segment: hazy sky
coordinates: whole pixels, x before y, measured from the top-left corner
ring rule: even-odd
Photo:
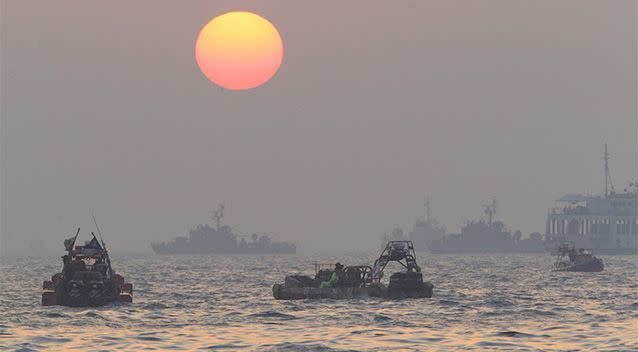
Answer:
[[[22,249],[34,238],[44,239],[51,249],[62,250],[61,240],[79,225],[92,231],[89,209],[94,209],[108,243],[116,249],[148,251],[151,240],[167,240],[208,219],[218,202],[226,202],[226,222],[242,233],[269,233],[278,239],[297,241],[300,251],[377,248],[382,234],[397,225],[408,229],[424,213],[423,196],[432,196],[433,214],[453,232],[467,219],[482,216],[481,205],[494,195],[499,202],[498,217],[525,234],[544,230],[546,210],[564,193],[598,193],[602,188],[602,146],[609,143],[613,179],[618,189],[637,176],[637,6],[635,1],[269,1],[47,1],[1,0],[2,235],[8,254]],[[265,85],[247,92],[222,91],[204,78],[194,62],[194,44],[199,30],[214,16],[232,10],[248,10],[266,17],[279,29],[284,43],[284,61],[277,75]]]

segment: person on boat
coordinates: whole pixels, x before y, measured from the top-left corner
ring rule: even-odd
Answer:
[[[338,282],[339,278],[343,276],[343,271],[344,267],[341,263],[337,262],[335,265],[335,270],[328,281],[321,282],[320,287],[321,288],[329,288],[334,287],[334,285]]]
[[[576,259],[576,251],[574,247],[571,247],[568,253],[569,260],[570,262],[574,262]]]
[[[86,242],[85,248],[92,248],[97,250],[101,250],[102,248],[94,233],[92,232],[91,231],[92,238],[87,244]]]

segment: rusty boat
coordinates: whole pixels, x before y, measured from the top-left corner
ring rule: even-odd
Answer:
[[[132,302],[133,292],[132,284],[125,282],[124,278],[113,270],[108,251],[103,241],[99,241],[92,231],[92,239],[83,245],[74,245],[80,230],[78,227],[76,235],[63,241],[67,254],[62,256],[63,264],[62,272],[54,274],[51,279],[43,282],[42,306],[58,305],[76,307],[91,307],[100,306],[115,302]]]

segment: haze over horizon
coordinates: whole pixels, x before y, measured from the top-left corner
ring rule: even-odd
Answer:
[[[491,1],[482,3],[444,0],[395,3],[384,1],[265,2],[231,1],[148,2],[6,1],[1,2],[0,104],[2,200],[0,225],[2,254],[21,253],[33,239],[43,240],[51,251],[62,251],[62,240],[81,225],[83,237],[94,229],[89,211],[93,208],[108,245],[115,251],[150,251],[149,242],[169,240],[210,219],[210,212],[222,201],[226,206],[225,222],[241,234],[266,233],[277,239],[297,242],[300,252],[377,249],[382,235],[398,225],[408,232],[416,219],[424,217],[423,197],[431,195],[434,216],[455,233],[466,219],[483,217],[481,205],[494,197],[498,200],[497,218],[526,235],[544,230],[546,210],[564,193],[601,193],[603,186],[602,151],[607,142],[615,189],[638,177],[637,5],[635,1]],[[272,81],[246,92],[223,91],[198,72],[193,47],[199,30],[214,16],[237,9],[258,13],[277,26],[284,43],[283,63]]]

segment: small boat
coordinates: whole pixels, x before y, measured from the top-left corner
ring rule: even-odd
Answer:
[[[603,271],[604,267],[602,259],[595,257],[590,249],[584,249],[582,248],[577,250],[571,243],[562,243],[558,249],[558,255],[555,264],[555,271],[586,272],[598,272]]]
[[[76,235],[64,241],[64,245],[67,252],[63,257],[63,268],[61,273],[54,274],[50,281],[44,281],[43,285],[42,302],[43,306],[59,305],[77,307],[91,307],[100,306],[118,301],[123,302],[132,302],[133,289],[132,284],[125,282],[123,277],[115,272],[112,268],[108,252],[103,241],[98,241],[94,233],[90,234],[94,237],[83,246],[74,246],[80,230],[78,227]]]
[[[283,284],[274,284],[272,289],[274,298],[283,300],[328,298],[333,299],[347,299],[361,297],[401,298],[431,298],[433,293],[433,285],[429,282],[424,282],[421,270],[416,262],[416,257],[412,241],[389,241],[381,254],[372,267],[366,265],[344,266],[339,263],[334,264],[315,264],[315,276],[299,275],[286,276]],[[381,283],[384,269],[389,262],[397,262],[403,266],[405,270],[391,275],[387,286]]]

